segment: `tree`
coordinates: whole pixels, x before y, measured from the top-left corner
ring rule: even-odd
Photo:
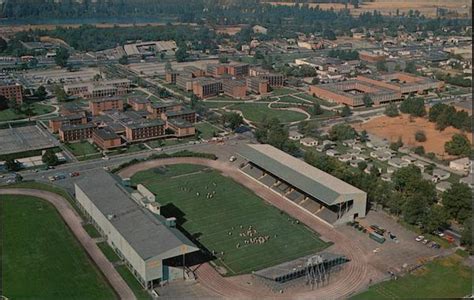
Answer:
[[[319,103],[315,103],[312,108],[311,113],[314,115],[320,115],[324,113],[324,111],[321,107]]]
[[[363,102],[366,108],[367,107],[372,107],[373,105],[373,101],[371,97],[367,94],[364,94],[363,98]]]
[[[53,92],[55,96],[56,97],[58,102],[66,101],[68,98],[68,96],[62,87],[58,85],[56,85]]]
[[[311,136],[316,137],[318,134],[319,125],[316,121],[312,120],[313,121],[303,121],[299,123],[298,124],[298,128],[299,132],[306,136]]]
[[[70,56],[69,52],[66,48],[62,47],[61,47],[56,51],[55,62],[58,66],[63,67],[67,66],[67,63]]]
[[[379,72],[387,72],[388,70],[388,69],[385,62],[383,61],[379,61],[376,63],[376,67]]]
[[[192,109],[195,109],[198,103],[199,99],[200,98],[196,97],[198,96],[193,93],[190,98],[190,105]]]
[[[416,65],[414,61],[408,61],[406,65],[404,71],[408,73],[412,73],[412,74],[416,73],[417,70]]]
[[[451,155],[460,156],[469,156],[471,151],[470,149],[471,149],[470,143],[468,139],[465,135],[461,134],[454,134],[452,137],[451,141],[446,142],[444,147],[446,152]]]
[[[366,130],[362,130],[359,135],[360,142],[365,143],[363,142],[367,142],[369,138],[368,135],[367,131]]]
[[[320,83],[320,79],[318,77],[314,77],[312,80],[312,84],[315,85]]]
[[[432,205],[426,217],[423,228],[424,232],[430,233],[441,228],[443,228],[447,227],[449,216],[446,211],[442,206],[438,205]]]
[[[2,95],[0,95],[0,111],[5,110],[9,108],[9,100]]]
[[[229,61],[228,57],[226,56],[219,56],[219,63],[228,63]]]
[[[56,155],[53,150],[49,149],[47,149],[42,156],[42,162],[49,166],[55,166],[59,164],[59,161]]]
[[[2,38],[0,36],[0,52],[4,52],[7,49],[8,45],[6,41]]]
[[[425,107],[424,100],[423,98],[414,97],[410,96],[401,103],[400,107],[400,111],[403,113],[409,114],[416,117],[421,117],[425,115],[426,115],[426,111]]]
[[[120,57],[118,61],[120,63],[118,64],[124,65],[128,65],[129,63],[128,56],[126,55],[124,55]]]
[[[396,142],[392,142],[389,147],[391,147],[389,148],[395,151],[398,151],[404,144],[401,138],[400,136]]]
[[[387,105],[384,112],[385,114],[386,115],[390,117],[395,117],[399,115],[399,113],[397,105],[394,103],[392,102],[388,105]]]
[[[329,131],[329,138],[332,140],[340,140],[340,141],[344,140],[353,139],[355,138],[357,134],[355,130],[350,125],[344,124],[337,124],[333,126],[332,126],[330,130]]]
[[[428,206],[426,202],[419,198],[412,195],[408,197],[402,207],[403,218],[407,223],[412,224],[416,224],[423,223],[426,219],[427,214],[428,212],[427,208]]]
[[[415,133],[415,140],[419,142],[425,142],[427,140],[426,135],[424,131],[423,131],[420,130]]]
[[[468,219],[471,215],[472,192],[469,186],[462,183],[457,182],[452,184],[451,188],[444,192],[441,197],[442,199],[442,203],[450,217],[454,218],[458,222],[462,223]]]
[[[351,115],[352,113],[352,112],[349,106],[348,105],[344,105],[344,106],[341,111],[340,115],[343,117],[347,117]]]
[[[414,149],[414,153],[418,155],[423,155],[425,154],[425,150],[423,146],[420,145],[420,146],[415,147]]]
[[[34,96],[38,98],[40,100],[44,100],[46,98],[47,94],[46,88],[42,85],[38,87],[34,93]]]
[[[179,47],[177,51],[176,50],[175,55],[177,62],[184,62],[189,56],[185,47]]]
[[[21,169],[21,164],[17,161],[13,159],[7,159],[4,164],[6,169],[9,171],[17,171]]]
[[[473,221],[472,216],[464,221],[462,233],[461,231],[461,244],[468,248],[470,253],[472,254],[473,249],[472,248],[472,238],[473,240],[472,231],[472,223]]]
[[[230,112],[223,115],[225,125],[227,123],[230,129],[234,130],[240,126],[243,122],[243,117],[238,113],[234,112]]]

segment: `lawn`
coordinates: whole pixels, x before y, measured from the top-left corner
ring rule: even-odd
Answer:
[[[121,276],[125,281],[132,291],[138,300],[142,300],[146,299],[150,300],[153,298],[145,291],[137,280],[125,265],[121,265],[121,266],[116,267],[116,269]]]
[[[329,245],[320,239],[317,234],[276,208],[266,203],[252,192],[229,178],[223,176],[217,171],[200,166],[187,164],[169,166],[137,173],[132,178],[132,184],[142,183],[157,195],[157,199],[162,205],[162,214],[167,217],[177,217],[177,222],[189,235],[193,237],[209,251],[214,251],[218,254],[214,261],[217,265],[226,269],[228,275],[245,274],[320,251]],[[254,229],[253,236],[269,237],[264,244],[244,244],[251,237],[239,236],[248,230],[250,225]],[[214,194],[212,198],[205,196],[211,193]]]
[[[120,258],[114,251],[107,243],[108,242],[101,242],[96,245],[101,249],[101,250],[105,256],[109,261],[113,263],[117,262],[121,260]]]
[[[295,95],[306,100],[312,101],[314,103],[318,103],[325,106],[332,107],[337,105],[337,103],[330,102],[313,96],[306,93],[300,93]]]
[[[201,101],[200,103],[204,105],[206,107],[210,109],[215,108],[221,108],[225,106],[232,105],[233,102],[215,102]]]
[[[3,295],[11,299],[29,298],[42,299],[115,299],[116,295],[69,230],[54,207],[48,203],[38,198],[23,196],[3,196],[0,202],[2,215],[1,224],[3,232],[2,243]]]
[[[270,93],[274,96],[278,96],[285,95],[293,93],[297,92],[296,91],[292,89],[286,88],[276,88]]]
[[[452,256],[436,260],[427,264],[425,268],[418,270],[411,274],[398,279],[374,285],[365,292],[355,296],[350,299],[363,299],[365,300],[387,298],[397,298],[418,299],[423,298],[427,299],[440,298],[459,298],[472,294],[472,272],[468,267],[461,264],[462,257],[453,254]]]
[[[101,237],[100,233],[97,230],[92,224],[87,224],[83,226],[83,227],[87,233],[88,233],[91,238],[97,238]]]
[[[81,141],[83,142],[71,143],[65,144],[68,149],[77,157],[86,157],[90,155],[96,154],[100,153],[99,152],[95,146],[90,143],[86,141]]]
[[[293,111],[281,110],[276,110],[268,108],[266,104],[249,103],[247,104],[235,104],[229,107],[229,108],[241,111],[245,118],[253,122],[262,122],[265,117],[270,118],[278,118],[282,123],[286,123],[303,120],[307,117],[303,114],[298,112]]]
[[[209,123],[206,122],[196,123],[196,128],[199,132],[199,137],[203,139],[210,139],[213,137],[215,132],[216,134],[222,131]]]
[[[286,95],[281,97],[280,98],[279,102],[294,103],[299,104],[303,104],[310,105],[312,104],[305,101],[294,97],[290,95]]]
[[[19,114],[15,112],[11,109],[8,109],[0,111],[0,121],[8,121],[12,120],[23,119],[29,117],[26,115],[21,113]],[[39,103],[32,103],[31,105],[33,112],[34,113],[30,116],[35,116],[49,113],[54,111],[54,107],[48,105],[44,105]]]

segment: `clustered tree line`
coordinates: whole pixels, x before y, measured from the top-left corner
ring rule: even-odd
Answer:
[[[436,123],[437,130],[443,130],[449,126],[453,126],[455,128],[470,132],[472,128],[471,118],[467,112],[463,110],[457,111],[453,106],[442,103],[437,103],[431,107],[428,114],[428,121]]]

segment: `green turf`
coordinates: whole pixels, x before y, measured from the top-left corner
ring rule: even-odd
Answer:
[[[232,102],[213,102],[203,101],[199,103],[201,103],[206,107],[210,109],[213,108],[221,108],[225,106],[228,106],[232,105]]]
[[[178,223],[190,234],[194,237],[209,251],[224,252],[224,256],[220,255],[213,261],[218,265],[226,268],[229,275],[249,273],[258,270],[320,251],[329,245],[320,239],[317,234],[267,203],[245,188],[227,177],[222,176],[219,172],[195,165],[174,165],[138,173],[132,177],[132,184],[142,183],[157,195],[157,200],[163,205],[162,214],[168,217],[177,217]],[[243,241],[250,238],[238,236],[252,225],[257,231],[258,236],[270,236],[269,240],[263,244],[245,244]],[[216,192],[212,199],[207,199],[206,194]],[[240,242],[240,248],[235,247]]]
[[[286,95],[288,94],[295,93],[296,91],[292,89],[286,88],[276,88],[270,93],[274,96]]]
[[[314,103],[318,103],[322,105],[330,107],[335,106],[338,104],[336,103],[330,102],[313,96],[306,93],[300,93],[295,95],[299,97],[299,98],[303,98],[303,99],[311,101]]]
[[[238,110],[242,112],[245,118],[251,121],[256,122],[262,122],[265,117],[270,118],[278,118],[282,123],[286,123],[303,120],[307,117],[303,114],[298,112],[293,111],[281,110],[276,110],[268,108],[266,104],[257,104],[248,103],[244,104],[235,104],[229,107],[229,108]]]
[[[292,103],[299,104],[303,104],[310,105],[312,104],[308,102],[294,97],[290,95],[286,95],[281,97],[280,98],[279,102]]]
[[[28,116],[24,114],[21,113],[19,114],[10,109],[8,109],[0,111],[0,121],[7,121],[28,118]],[[39,103],[32,103],[31,105],[33,112],[34,113],[30,116],[35,116],[49,113],[54,111],[54,107],[48,105],[44,105]]]
[[[2,243],[3,295],[11,299],[33,298],[38,299],[115,299],[115,294],[63,222],[59,214],[52,205],[38,198],[23,196],[2,196],[0,202],[2,215],[1,224],[3,232]]]
[[[461,264],[461,258],[454,254],[453,256],[441,259],[428,263],[424,269],[418,270],[411,274],[398,279],[374,285],[367,291],[351,298],[355,300],[361,299],[361,300],[397,298],[415,299],[425,298],[459,298],[472,294],[472,272],[468,267]]]
[[[117,262],[121,260],[120,258],[114,251],[107,243],[108,242],[101,242],[96,245],[101,249],[101,250],[105,256],[109,261],[113,263]]]
[[[86,141],[81,141],[83,142],[70,143],[66,144],[66,147],[77,157],[81,157],[85,156],[86,157],[90,155],[99,153],[95,146],[90,143]]]
[[[215,136],[213,135],[216,134],[222,131],[209,123],[205,122],[202,122],[200,123],[195,124],[196,128],[199,132],[199,137],[203,139],[209,139]]]
[[[127,268],[124,264],[120,266],[116,267],[116,269],[121,276],[132,290],[134,294],[138,300],[146,299],[150,300],[152,299],[150,295],[144,290],[137,280]]]
[[[97,230],[92,224],[87,224],[83,226],[85,230],[89,235],[92,238],[97,238],[101,237],[100,233]]]

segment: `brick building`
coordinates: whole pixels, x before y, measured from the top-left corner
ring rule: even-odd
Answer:
[[[109,80],[88,82],[84,82],[64,85],[64,89],[67,94],[71,96],[79,96],[88,99],[104,97],[117,96],[121,96],[127,94],[130,88],[130,80],[126,79],[117,79],[115,80]]]
[[[228,95],[235,98],[239,98],[240,99],[245,97],[246,95],[247,87],[245,81],[239,80],[223,80],[222,85],[222,87],[224,94]]]
[[[176,118],[176,119],[169,120],[167,123],[167,128],[171,129],[174,133],[176,137],[181,137],[192,136],[196,134],[195,126],[191,123],[187,121],[180,118]]]
[[[148,99],[142,98],[129,98],[128,101],[128,103],[134,111],[138,111],[147,110],[147,107],[150,102]]]
[[[23,91],[22,93],[23,88],[21,84],[11,82],[3,81],[5,82],[0,82],[0,95],[4,96],[7,99],[16,101],[17,104],[22,104],[23,100]]]
[[[153,120],[133,123],[125,125],[125,135],[126,139],[130,142],[135,141],[143,141],[159,137],[165,135],[165,122],[159,119]]]
[[[258,94],[266,94],[270,91],[269,90],[268,80],[258,77],[251,77],[247,78],[247,90],[250,92]]]
[[[102,149],[106,150],[111,149],[122,146],[122,142],[120,136],[115,133],[114,130],[109,127],[105,127],[101,128],[98,128],[92,131],[92,141]]]
[[[374,85],[393,90],[399,92],[404,95],[412,93],[417,93],[421,94],[429,90],[441,90],[444,86],[444,82],[435,80],[430,78],[424,77],[402,72],[397,72],[376,76],[371,77],[358,75],[357,80],[369,83]]]
[[[171,111],[180,111],[183,107],[184,106],[180,103],[174,102],[176,103],[149,103],[147,106],[147,111],[151,114],[151,118],[154,119],[161,118],[162,114]]]
[[[182,119],[192,124],[196,122],[197,120],[196,112],[194,110],[187,108],[182,108],[181,110],[177,111],[166,111],[168,112],[162,114],[161,117],[163,120],[168,121],[176,119]]]
[[[260,77],[268,81],[269,86],[272,87],[282,87],[284,84],[285,80],[285,76],[281,74],[273,73],[267,73],[269,74],[260,75]]]
[[[49,125],[50,129],[53,133],[57,133],[62,126],[69,125],[78,125],[85,124],[87,123],[87,119],[85,115],[81,114],[71,114],[53,118],[49,120]]]
[[[65,125],[59,128],[59,136],[61,141],[64,142],[71,142],[84,140],[93,138],[92,137],[92,133],[94,129],[94,125],[89,123],[88,124],[72,125]]]
[[[193,93],[198,97],[202,99],[218,95],[222,90],[222,82],[209,78],[201,78],[193,82]]]
[[[167,83],[176,84],[177,76],[179,76],[179,72],[171,70],[166,70],[165,73],[165,80]]]
[[[363,51],[359,51],[359,58],[360,60],[369,62],[373,63],[381,61],[384,61],[386,57],[385,54],[377,52],[368,51],[362,50]]]
[[[102,111],[110,110],[114,110],[123,111],[124,107],[123,106],[123,100],[120,98],[104,98],[102,99],[96,99],[89,101],[89,109],[91,112],[93,116],[99,115]]]

